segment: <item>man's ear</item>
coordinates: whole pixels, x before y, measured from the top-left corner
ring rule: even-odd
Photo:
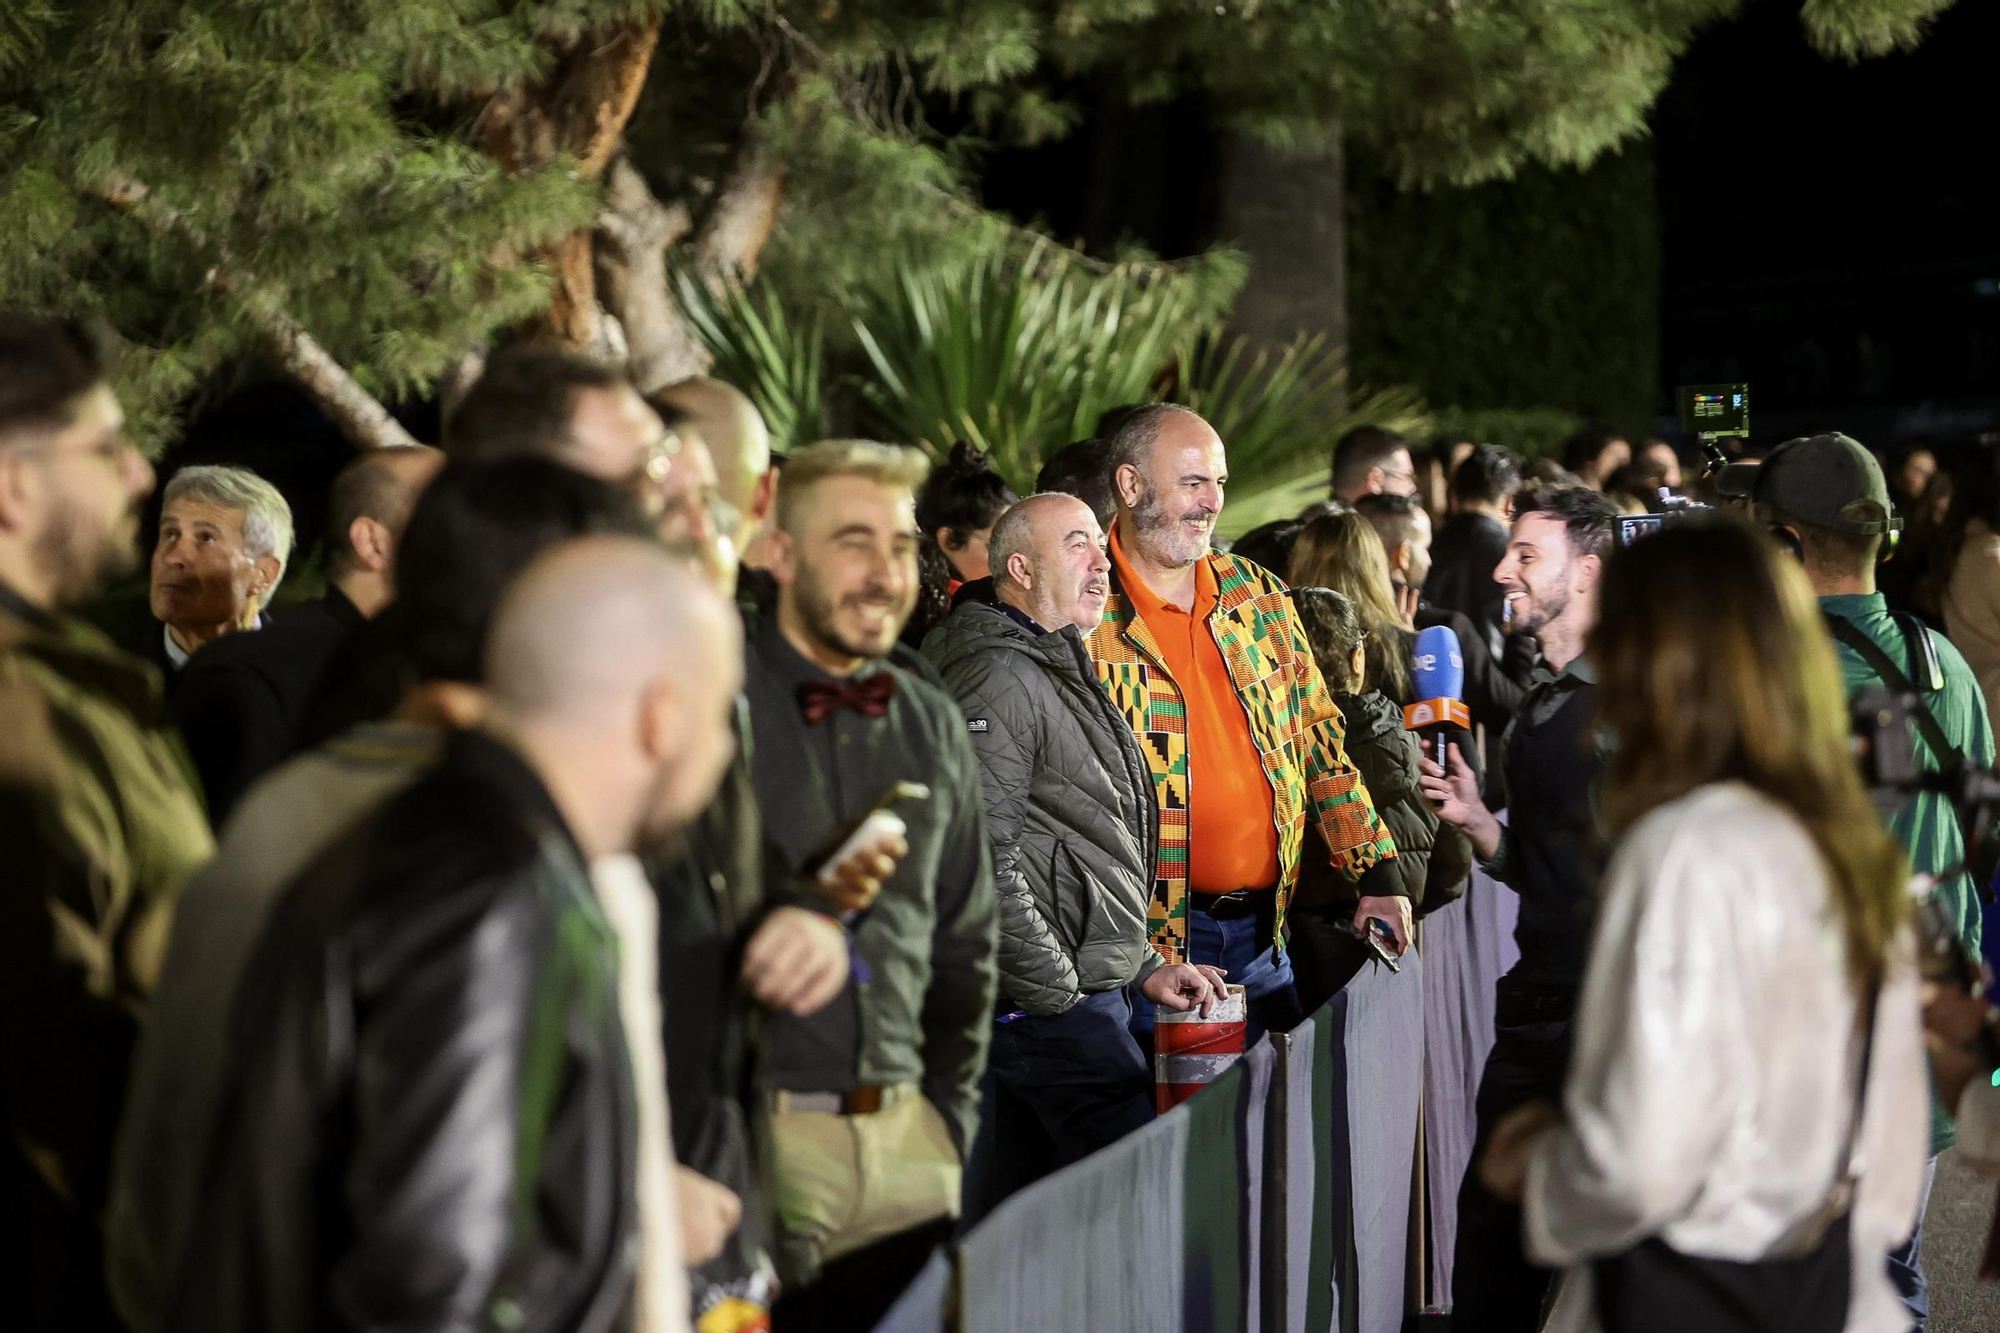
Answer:
[[[1008,556],[1005,566],[1005,572],[1012,581],[1024,589],[1032,589],[1032,566],[1025,553],[1016,551]]]
[[[1117,495],[1125,508],[1136,508],[1143,494],[1144,485],[1137,467],[1129,463],[1119,465],[1115,470],[1113,480]]]
[[[1604,562],[1604,556],[1592,553],[1577,557],[1574,563],[1577,567],[1573,577],[1575,591],[1580,594],[1587,593],[1594,589],[1602,574]]]
[[[768,572],[781,587],[788,586],[797,579],[797,547],[793,536],[781,529],[773,529],[769,549],[770,561]]]
[[[768,516],[774,507],[779,483],[780,473],[777,467],[773,466],[768,468],[758,481],[752,495],[750,513],[760,521]]]
[[[16,532],[22,530],[30,523],[37,507],[28,461],[20,452],[13,450],[0,450],[0,532]]]
[[[370,517],[362,516],[352,520],[347,534],[350,547],[363,567],[373,574],[387,573],[393,558],[393,538],[385,525]]]
[[[1388,556],[1392,570],[1396,574],[1407,576],[1412,561],[1412,547],[1408,541],[1397,544]]]
[[[648,759],[657,763],[671,756],[685,734],[686,696],[669,677],[660,677],[649,683],[641,693],[638,720],[640,749]]]
[[[254,563],[256,576],[253,586],[254,593],[261,608],[267,605],[270,592],[283,575],[284,563],[274,556],[259,557]]]

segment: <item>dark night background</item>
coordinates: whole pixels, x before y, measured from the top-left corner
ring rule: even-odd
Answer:
[[[1667,412],[1676,383],[1742,379],[1753,385],[1754,434],[1778,440],[1811,425],[1835,425],[1878,447],[1915,434],[1965,434],[2000,423],[2000,196],[1991,60],[2000,47],[2000,3],[1959,0],[1917,52],[1847,66],[1815,55],[1800,32],[1797,0],[1768,0],[1706,33],[1683,58],[1652,119],[1652,138],[1590,174],[1527,172],[1519,184],[1475,191],[1497,223],[1461,217],[1458,238],[1515,224],[1511,200],[1534,195],[1560,209],[1586,185],[1595,192],[1577,235],[1618,234],[1614,246],[1575,241],[1520,274],[1497,262],[1458,275],[1458,286],[1484,289],[1491,319],[1548,296],[1542,320],[1564,322],[1567,310],[1639,325],[1626,364],[1625,416]],[[1219,241],[1218,142],[1198,102],[1131,111],[1081,89],[1086,121],[1069,140],[1037,150],[989,154],[980,166],[984,200],[1102,253],[1132,240],[1161,255],[1183,255]],[[318,534],[325,487],[349,448],[289,386],[261,383],[233,393],[199,412],[167,462],[238,461],[270,476],[298,505],[302,552]],[[1427,349],[1443,345],[1423,324],[1445,295],[1394,278],[1404,257],[1373,266],[1364,209],[1386,206],[1420,218],[1470,214],[1471,206],[1453,191],[1419,200],[1398,199],[1355,162],[1349,173],[1351,312],[1357,369],[1416,378]],[[1477,373],[1501,379],[1548,360],[1575,362],[1557,385],[1590,384],[1607,339],[1592,327],[1571,351],[1511,352],[1499,340],[1479,345]],[[1530,400],[1595,415],[1606,409],[1588,387]],[[421,438],[435,438],[435,411],[419,404],[406,417]],[[1647,262],[1628,264],[1631,232]],[[1379,346],[1408,343],[1385,362]]]

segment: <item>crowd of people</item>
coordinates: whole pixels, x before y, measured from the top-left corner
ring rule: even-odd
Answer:
[[[0,820],[12,858],[0,928],[9,1302],[30,1330],[180,1333],[283,1329],[870,1329],[939,1246],[1030,1181],[1105,1147],[1155,1117],[1154,1021],[1242,999],[1248,1037],[1293,1026],[1371,963],[1422,946],[1421,918],[1461,898],[1475,864],[1519,893],[1519,964],[1501,981],[1452,1267],[1458,1329],[1740,1328],[1757,1302],[1815,1311],[1810,1329],[1923,1326],[1922,1216],[1936,1155],[1955,1139],[2000,1158],[1979,980],[1920,973],[1908,875],[1924,876],[1959,957],[1976,959],[1982,914],[1960,810],[1929,789],[1880,816],[1848,747],[1848,697],[1886,682],[1916,699],[1915,760],[1928,772],[1994,763],[1989,693],[2000,676],[2000,468],[1960,465],[1920,547],[1948,639],[1885,601],[1876,574],[1915,463],[1891,470],[1840,434],[1793,441],[1695,484],[1669,446],[1588,432],[1554,466],[1465,440],[1419,456],[1393,431],[1364,427],[1334,445],[1328,499],[1224,548],[1228,444],[1186,407],[1135,405],[1050,459],[1024,499],[979,454],[830,439],[776,459],[750,400],[707,378],[641,395],[618,369],[535,346],[498,352],[428,446],[358,456],[332,484],[316,597],[274,600],[299,552],[287,498],[240,467],[183,467],[163,488],[143,638],[118,648],[77,613],[131,573],[154,470],[132,447],[96,348],[74,325],[0,317]],[[1429,750],[1404,722],[1422,677],[1418,640],[1445,629],[1457,640],[1474,727]],[[1617,548],[1619,513],[1701,483],[1735,504]]]

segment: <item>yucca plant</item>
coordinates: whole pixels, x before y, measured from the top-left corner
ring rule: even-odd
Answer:
[[[677,268],[672,278],[680,308],[691,331],[715,359],[710,373],[747,393],[763,416],[774,449],[787,453],[824,436],[827,423],[823,395],[825,355],[824,323],[819,311],[809,311],[797,320],[787,317],[775,293],[767,286],[753,293],[735,282],[725,285],[719,296],[689,272]]]
[[[998,249],[968,263],[902,273],[892,289],[867,302],[851,319],[868,367],[854,383],[875,431],[886,437],[921,444],[941,458],[959,440],[980,446],[1018,490],[1031,484],[1042,459],[1065,444],[1087,435],[1099,415],[1111,406],[1154,399],[1177,354],[1215,321],[1193,290],[1154,269],[1123,265],[1105,269],[1085,266],[1047,242],[1038,242],[1021,258]]]
[[[1208,420],[1226,445],[1230,475],[1229,496],[1217,527],[1224,536],[1235,536],[1268,521],[1290,517],[1327,494],[1331,444],[1355,425],[1376,424],[1415,436],[1429,429],[1420,397],[1412,390],[1394,389],[1346,394],[1346,367],[1323,335],[1300,339],[1277,353],[1266,350],[1251,353],[1245,339],[1206,338],[1179,357],[1178,399]]]

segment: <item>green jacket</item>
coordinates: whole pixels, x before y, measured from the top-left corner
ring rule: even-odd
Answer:
[[[161,961],[171,900],[186,876],[212,852],[206,818],[167,726],[158,674],[79,623],[44,614],[0,587],[0,847],[5,849],[5,890],[0,899],[0,1091],[12,1188],[0,1189],[0,1212],[22,1223],[33,1273],[53,1284],[102,1267],[89,1238],[105,1201],[113,1140],[142,1007]],[[69,1301],[76,1292],[50,1292],[50,1298]]]
[[[1945,687],[1923,698],[1947,736],[1971,763],[1991,766],[1995,757],[1994,737],[1977,679],[1957,649],[1941,636],[1932,634],[1943,669]],[[1962,828],[1949,801],[1939,793],[1920,794],[1888,821],[1890,830],[1908,852],[1914,872],[1934,875],[1960,864],[1966,853]],[[1915,681],[1920,674],[1909,660],[1909,646],[1899,623],[1889,614],[1883,594],[1821,597],[1821,610],[1862,628]],[[1976,956],[1979,951],[1982,920],[1980,900],[1969,875],[1962,873],[1937,888],[1947,915],[1956,922],[1960,938]],[[1850,695],[1883,683],[1857,651],[1835,641]],[[1934,1100],[1932,1153],[1941,1152],[1956,1140],[1951,1117]],[[1942,766],[1914,725],[1912,732],[1919,763],[1929,771]]]

